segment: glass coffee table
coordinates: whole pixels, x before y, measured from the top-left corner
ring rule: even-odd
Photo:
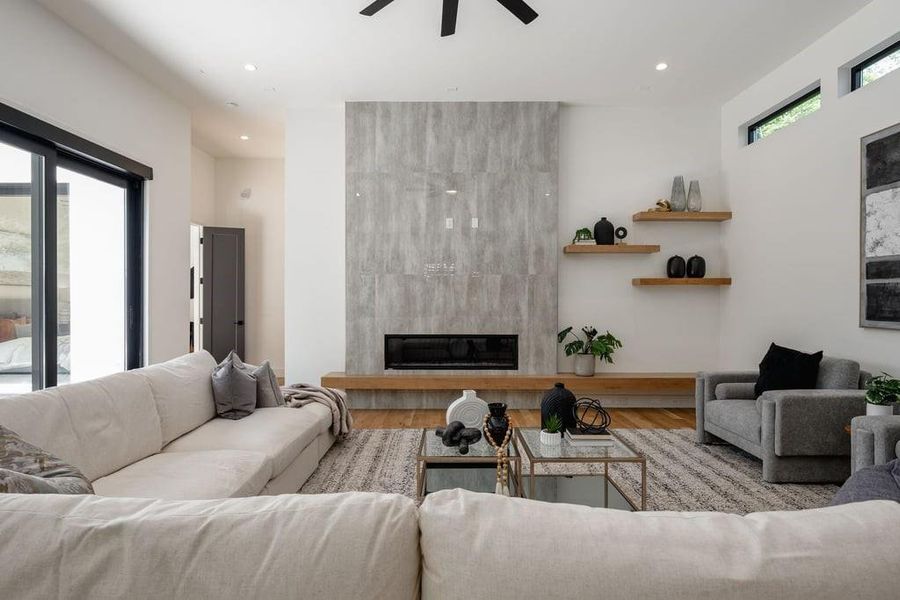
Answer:
[[[469,452],[465,455],[460,454],[458,448],[444,446],[440,437],[436,435],[434,429],[423,429],[416,461],[416,488],[417,498],[421,501],[426,494],[446,489],[460,488],[477,492],[494,493],[497,480],[497,464],[495,451],[483,438],[475,444],[469,446]],[[510,441],[508,482],[511,496],[521,496],[521,457],[513,436]]]
[[[626,510],[646,510],[647,488],[646,459],[612,430],[613,441],[609,446],[574,446],[563,439],[560,446],[548,446],[540,444],[540,428],[516,428],[514,434],[517,450],[523,453],[529,463],[528,472],[520,477],[523,497],[550,502],[560,502]],[[640,468],[640,498],[632,498],[610,476],[609,468],[611,464],[628,464],[637,464]],[[571,473],[559,471],[567,471],[563,465],[584,465]],[[535,473],[538,465],[542,465],[542,473]]]

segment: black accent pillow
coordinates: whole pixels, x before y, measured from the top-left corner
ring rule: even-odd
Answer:
[[[811,389],[815,389],[818,375],[819,365],[823,355],[822,351],[811,354],[804,353],[797,350],[782,347],[773,343],[759,365],[759,376],[755,385],[755,393],[757,397],[770,390]]]

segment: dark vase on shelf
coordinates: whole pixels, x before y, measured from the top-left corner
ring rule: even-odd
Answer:
[[[670,278],[683,278],[686,274],[686,264],[683,257],[676,255],[670,258],[667,262],[667,276]]]
[[[613,245],[615,242],[615,226],[603,216],[594,226],[594,238],[597,245]]]
[[[705,259],[697,255],[690,258],[687,262],[686,274],[688,278],[701,278],[705,277],[706,271],[706,264]]]
[[[488,408],[490,415],[485,428],[495,443],[501,445],[509,428],[509,419],[507,415],[507,405],[504,403],[489,403]]]
[[[574,427],[575,423],[574,407],[576,399],[574,394],[570,390],[566,389],[563,383],[555,383],[554,387],[546,392],[543,397],[541,404],[541,423],[542,427],[546,423],[549,416],[555,414],[559,416],[565,428]]]

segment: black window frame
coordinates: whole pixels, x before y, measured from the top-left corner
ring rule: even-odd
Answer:
[[[125,335],[124,362],[126,371],[144,366],[144,196],[145,182],[153,179],[153,169],[0,102],[0,141],[33,154],[32,182],[39,181],[39,185],[32,185],[32,302],[33,320],[32,339],[41,341],[32,345],[32,388],[41,389],[57,386],[57,338],[58,333],[56,220],[57,216],[57,167],[65,168],[122,188],[125,192]]]
[[[897,41],[872,56],[852,67],[850,72],[851,92],[855,91],[863,87],[862,74],[865,69],[875,64],[885,57],[894,53],[900,50],[900,41]]]
[[[820,85],[778,109],[758,120],[749,126],[747,130],[747,144],[750,145],[764,138],[760,137],[756,137],[756,133],[766,124],[790,111],[814,97],[822,94],[821,87]]]

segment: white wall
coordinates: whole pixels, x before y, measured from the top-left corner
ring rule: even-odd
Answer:
[[[669,197],[674,175],[700,180],[705,210],[721,209],[719,166],[719,122],[715,107],[664,110],[577,106],[563,106],[560,113],[560,248],[571,241],[577,228],[590,227],[602,216],[629,230],[628,243],[661,244],[661,253],[646,255],[562,255],[559,259],[559,327],[593,324],[601,331],[610,329],[624,344],[614,357],[615,365],[603,369],[621,371],[688,371],[708,368],[717,361],[720,288],[634,287],[632,277],[665,275],[666,260],[675,253],[687,259],[696,253],[706,258],[708,276],[721,273],[720,224],[632,223],[631,214],[654,206],[657,199]],[[573,371],[573,360],[559,350],[559,370]]]
[[[183,274],[188,264],[188,226],[190,215],[190,115],[186,109],[138,76],[34,2],[27,0],[0,0],[0,101],[15,107],[152,167],[156,178],[147,186],[148,237],[148,361],[157,362],[185,352],[188,315],[188,280]]]
[[[720,270],[720,225],[632,224],[630,215],[669,195],[673,175],[700,179],[707,207],[720,209],[719,150],[719,122],[716,108],[668,111],[577,106],[562,106],[560,115],[560,253],[559,310],[561,326],[591,324],[614,331],[626,345],[616,358],[615,370],[685,370],[706,368],[716,360],[720,305],[718,289],[644,289],[631,286],[632,276],[663,275],[667,258],[676,252],[686,258],[697,252],[707,258],[710,275]],[[342,108],[293,111],[286,121],[286,223],[287,235],[285,266],[287,380],[316,382],[324,372],[343,370],[345,350],[344,125]],[[561,250],[580,226],[591,226],[603,215],[630,229],[629,241],[663,244],[662,253],[648,256],[563,256]],[[561,355],[560,370],[571,370],[570,360]]]
[[[828,354],[855,358],[872,370],[900,371],[900,331],[859,328],[859,242],[860,138],[900,121],[900,72],[893,73],[857,91],[838,97],[838,68],[900,30],[900,4],[894,0],[876,0],[815,43],[726,104],[722,110],[722,165],[727,197],[736,217],[725,228],[724,242],[734,285],[722,298],[721,366],[742,368],[757,365],[770,340],[811,351],[822,349]],[[751,146],[744,145],[739,129],[743,124],[816,80],[822,80],[823,106],[817,113]]]
[[[245,228],[245,359],[253,365],[268,359],[279,376],[284,373],[284,278],[285,248],[284,211],[285,205],[284,182],[284,161],[280,159],[229,159],[217,158],[215,162],[215,218],[211,225]],[[241,198],[241,192],[247,189],[252,191],[249,199]]]
[[[203,225],[213,225],[215,218],[215,159],[204,151],[192,146],[191,151],[191,223]]]
[[[284,265],[286,382],[290,383],[305,382],[317,384],[321,375],[328,371],[344,371],[345,341],[345,136],[344,106],[340,105],[313,109],[291,110],[286,117],[285,190],[285,261]]]

